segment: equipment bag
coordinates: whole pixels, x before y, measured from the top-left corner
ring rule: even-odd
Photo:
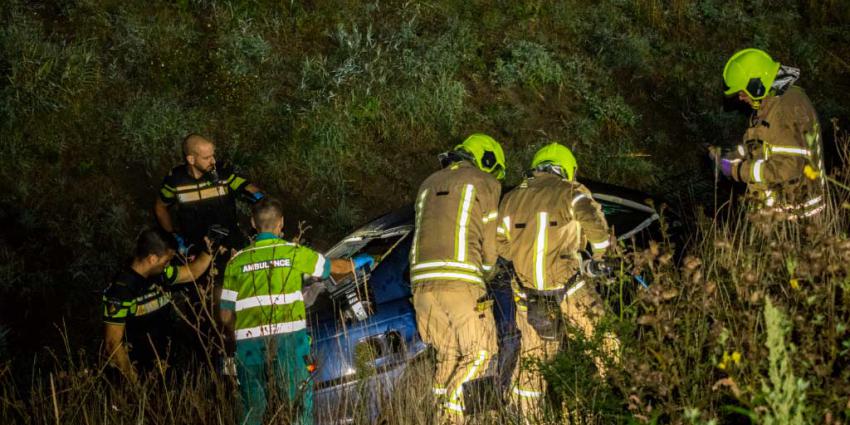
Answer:
[[[562,321],[562,316],[560,305],[566,296],[567,290],[566,288],[549,291],[526,291],[527,297],[526,303],[527,309],[527,318],[528,322],[542,339],[552,341],[559,339]]]

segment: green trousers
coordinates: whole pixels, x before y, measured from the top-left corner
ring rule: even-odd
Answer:
[[[313,423],[312,405],[313,385],[308,368],[310,349],[309,337],[306,330],[292,333],[237,341],[236,348],[236,359],[243,409],[241,424],[250,425],[259,425],[263,423],[269,400],[273,402],[268,417],[287,418],[292,424],[309,425]]]

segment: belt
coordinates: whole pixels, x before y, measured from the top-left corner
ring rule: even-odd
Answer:
[[[524,286],[520,280],[521,292],[517,293],[523,298],[527,295],[539,297],[562,296],[571,296],[585,285],[585,280],[579,280],[580,274],[576,273],[562,285],[558,288],[546,290],[539,290]]]

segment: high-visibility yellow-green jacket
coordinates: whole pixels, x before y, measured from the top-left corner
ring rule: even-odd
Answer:
[[[233,256],[226,267],[220,305],[220,309],[234,311],[236,315],[235,336],[237,341],[269,336],[294,333],[306,329],[306,309],[302,292],[303,275],[319,278],[327,278],[330,273],[330,262],[322,255],[308,248],[284,240],[270,233],[260,233],[253,243]]]
[[[430,281],[460,281],[483,285],[485,274],[491,270],[497,258],[496,245],[496,224],[498,204],[501,192],[501,185],[497,179],[466,161],[460,161],[432,174],[421,184],[415,204],[416,216],[416,229],[410,254],[411,272],[411,283],[415,285]]]

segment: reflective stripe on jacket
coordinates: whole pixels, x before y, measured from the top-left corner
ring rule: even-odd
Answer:
[[[738,153],[733,157],[732,178],[748,184],[748,189],[761,203],[758,208],[788,213],[790,218],[806,217],[818,214],[825,207],[825,180],[822,174],[824,170],[821,131],[816,112],[809,99],[802,89],[793,85],[783,94],[766,98],[761,107],[750,120],[750,125],[743,138],[744,143],[738,147]]]
[[[253,244],[235,255],[227,265],[221,297],[220,309],[234,311],[236,315],[235,334],[238,340],[295,332],[306,328],[306,312],[302,290],[302,280],[304,275],[319,278],[326,278],[330,271],[330,262],[322,255],[308,248],[291,243],[267,233],[260,233]]]
[[[469,162],[463,161],[453,164],[431,175],[422,183],[415,202],[416,218],[416,228],[410,255],[411,283],[440,280],[462,281],[483,285],[485,275],[492,267],[497,257],[495,237],[498,204],[501,192],[501,185],[493,176],[480,170]]]
[[[247,188],[249,183],[228,165],[220,165],[217,169],[218,178],[210,180],[205,176],[196,179],[188,170],[188,166],[184,164],[174,168],[163,180],[160,190],[159,198],[165,205],[176,205],[176,224],[187,243],[203,247],[203,239],[212,225],[216,224],[226,227],[234,236],[238,231],[238,216],[236,204],[237,195],[249,195]]]
[[[593,198],[589,190],[579,183],[568,181],[550,173],[536,172],[504,197],[500,209],[497,236],[500,256],[512,262],[522,285],[540,291],[560,288],[580,269],[580,251],[589,242],[595,256],[601,256],[610,246],[607,222],[600,206]]]

